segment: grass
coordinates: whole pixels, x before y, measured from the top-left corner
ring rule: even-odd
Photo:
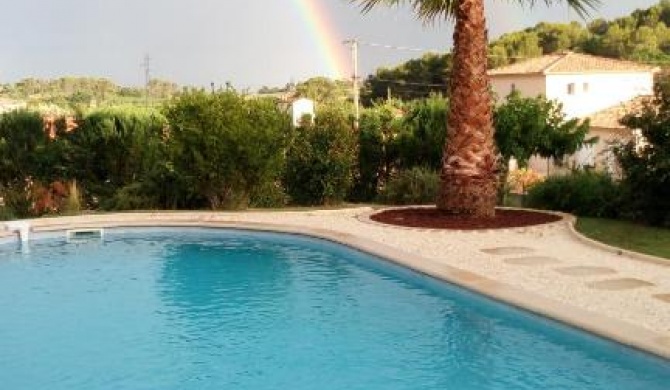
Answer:
[[[578,218],[576,225],[576,229],[581,233],[588,237],[601,242],[624,249],[670,259],[670,229],[665,228],[656,228],[624,221],[594,218]]]

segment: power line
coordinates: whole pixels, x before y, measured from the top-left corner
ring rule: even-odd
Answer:
[[[359,41],[357,42],[361,45],[399,51],[425,52],[428,53],[443,53],[448,54],[451,53],[443,49],[425,48],[419,47],[401,46],[388,44],[384,44],[364,41]],[[541,56],[518,55],[501,55],[488,53],[486,57],[491,58],[523,59],[531,59],[540,57]],[[666,60],[654,60],[636,61],[636,62],[653,65],[670,65],[670,59]],[[627,61],[632,61],[629,59],[621,59]]]
[[[436,87],[445,87],[449,85],[447,84],[427,83],[409,82],[401,80],[396,80],[386,79],[376,78],[373,80],[386,83],[391,83],[401,85],[415,86]]]
[[[438,49],[415,47],[403,46],[399,46],[387,44],[383,44],[363,41],[359,41],[359,44],[371,47],[375,47],[393,50],[402,51],[424,52],[431,53],[442,53],[449,54],[449,52],[443,49]],[[537,58],[532,56],[514,56],[502,55],[488,54],[487,56],[491,58],[507,58],[516,59]]]
[[[404,51],[427,52],[443,52],[444,50],[429,49],[423,48],[412,47],[404,46],[399,46],[384,44],[375,43],[362,41],[359,41],[359,44],[371,47],[376,47],[395,50]]]

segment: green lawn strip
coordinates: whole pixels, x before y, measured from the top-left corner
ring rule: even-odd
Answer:
[[[665,258],[670,260],[670,229],[664,228],[656,228],[624,221],[594,218],[583,218],[579,217],[577,221],[576,226],[577,231],[592,239],[620,248]]]

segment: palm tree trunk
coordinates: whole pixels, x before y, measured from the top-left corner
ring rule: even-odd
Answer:
[[[494,217],[497,191],[496,160],[489,81],[487,73],[487,36],[483,0],[461,0],[457,6],[454,39],[453,66],[450,81],[450,110],[447,125],[448,135],[442,162],[441,184],[436,207],[449,213],[469,215],[479,217]]]

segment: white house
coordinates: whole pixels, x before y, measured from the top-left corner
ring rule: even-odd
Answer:
[[[585,152],[591,152],[586,157],[588,164],[600,170],[606,171],[616,175],[620,174],[613,154],[609,147],[613,144],[620,143],[625,143],[632,140],[639,144],[643,141],[639,130],[632,130],[620,124],[620,119],[627,115],[638,111],[644,107],[644,105],[651,102],[652,96],[639,96],[633,99],[615,106],[594,113],[589,116],[590,122],[590,137],[598,137],[599,141],[593,147],[584,149]]]
[[[530,59],[489,71],[493,91],[501,100],[513,90],[517,90],[524,96],[534,96],[543,95],[549,99],[562,102],[565,114],[570,117],[586,117],[591,114],[622,103],[641,95],[649,95],[653,93],[654,75],[659,68],[633,62],[594,56],[571,52],[566,52]]]
[[[300,121],[307,115],[313,120],[315,115],[315,105],[314,101],[306,98],[299,98],[292,103],[292,115],[293,125],[296,127],[300,125]]]
[[[551,100],[556,100],[562,104],[564,113],[570,118],[589,118],[593,116],[600,118],[609,117],[609,124],[605,127],[592,123],[591,136],[600,136],[599,144],[592,148],[585,148],[575,156],[576,165],[596,165],[595,160],[597,153],[607,148],[606,143],[615,136],[620,136],[626,131],[619,126],[614,127],[611,123],[618,122],[618,118],[611,119],[612,114],[619,113],[623,116],[622,107],[631,108],[631,101],[653,93],[654,77],[659,68],[643,64],[571,52],[564,52],[535,58],[494,69],[489,71],[492,89],[500,101],[513,90],[519,91],[521,95],[531,97],[542,95]],[[542,173],[548,173],[548,164],[534,159],[530,167]]]
[[[27,103],[23,101],[17,101],[8,99],[4,99],[0,98],[0,114],[16,110],[23,109],[27,107]]]

